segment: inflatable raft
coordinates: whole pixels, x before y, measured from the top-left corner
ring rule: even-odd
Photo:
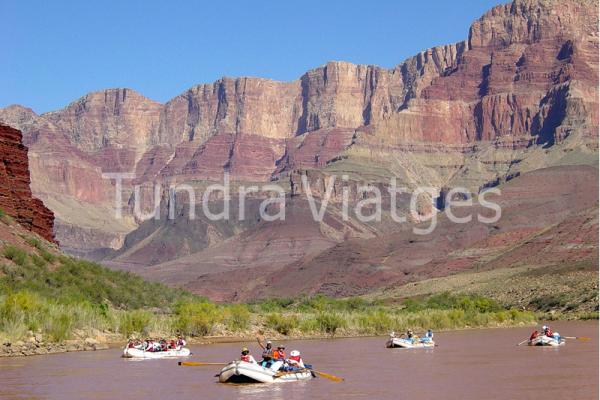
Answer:
[[[562,338],[550,337],[544,335],[540,335],[535,338],[530,340],[529,340],[528,344],[531,346],[551,346],[556,347],[561,346],[565,344],[565,339]]]
[[[132,347],[126,347],[123,351],[123,357],[126,358],[152,359],[169,358],[186,357],[191,355],[191,351],[187,348],[175,349],[171,349],[164,351],[156,351],[152,352],[143,350],[143,349]]]
[[[412,349],[435,348],[435,343],[433,340],[421,341],[418,337],[414,340],[403,338],[394,337],[390,337],[386,344],[386,348],[399,348]]]
[[[279,371],[279,368],[283,365],[282,361],[276,362],[269,368],[265,368],[258,364],[241,361],[233,361],[222,369],[219,374],[219,382],[224,383],[269,383],[284,382],[301,381],[310,379],[314,376],[311,371],[307,369],[302,369],[295,371]]]

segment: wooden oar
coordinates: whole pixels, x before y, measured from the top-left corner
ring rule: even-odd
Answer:
[[[204,362],[198,362],[189,361],[185,362],[178,362],[178,365],[181,366],[209,366],[220,365],[218,366],[228,365],[228,363],[224,363]]]
[[[529,341],[531,339],[526,339],[521,342],[516,345],[519,346]]]
[[[308,370],[318,375],[336,382],[339,382],[344,381],[344,378],[338,377],[334,375],[325,373],[308,368],[304,370]],[[289,374],[293,374],[298,372],[302,372],[302,370],[297,370],[299,371],[283,371],[279,372],[274,375],[276,377],[280,377]]]
[[[330,374],[314,370],[315,369],[310,369],[311,371],[320,376],[325,378],[336,382],[340,382],[344,381],[344,378],[343,378]]]
[[[571,339],[587,341],[587,340],[591,340],[591,338],[587,337],[563,337],[566,339]]]

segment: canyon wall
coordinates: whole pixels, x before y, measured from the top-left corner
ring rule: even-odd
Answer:
[[[21,132],[8,126],[0,125],[0,209],[25,228],[38,234],[47,240],[54,241],[53,225],[54,221],[53,213],[38,199],[33,196],[30,189],[30,176],[28,166],[27,147],[23,146]]]
[[[201,186],[221,179],[226,171],[234,182],[273,182],[297,187],[300,174],[322,178],[335,174],[347,174],[355,184],[369,183],[382,187],[393,176],[404,186],[428,185],[440,189],[461,185],[475,192],[539,169],[565,165],[598,165],[598,2],[583,0],[518,0],[494,7],[465,30],[466,41],[429,48],[389,69],[337,61],[310,70],[291,83],[259,78],[223,78],[213,83],[196,85],[162,105],[130,89],[108,89],[88,94],[60,110],[39,115],[21,105],[0,109],[0,121],[22,130],[29,150],[33,192],[55,212],[58,238],[65,250],[84,255],[110,248],[114,256],[134,267],[165,261],[163,254],[183,257],[243,234],[262,236],[244,225],[223,227],[204,223],[150,224],[133,214],[133,184],[143,184],[144,211],[152,207],[152,184],[191,183]],[[310,253],[310,245],[319,250],[350,238],[381,235],[390,230],[388,225],[333,224],[318,227],[322,240],[294,251],[297,257]],[[201,246],[189,245],[183,240],[158,256],[146,257],[158,238],[165,238],[168,231],[171,238],[193,232]],[[123,181],[123,219],[115,215],[115,182],[102,174],[116,172],[134,173],[134,178]],[[312,234],[314,226],[297,228]],[[260,224],[252,229],[270,229],[268,224]],[[292,233],[279,239],[294,241]],[[253,247],[253,255],[259,259],[260,251]]]

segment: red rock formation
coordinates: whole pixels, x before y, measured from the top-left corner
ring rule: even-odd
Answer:
[[[335,61],[309,71],[293,82],[280,82],[259,78],[223,78],[213,83],[194,86],[162,106],[130,89],[111,89],[88,94],[62,110],[37,116],[31,110],[15,107],[0,110],[0,120],[22,129],[31,152],[33,192],[53,207],[58,220],[69,224],[69,241],[78,246],[76,227],[85,227],[85,235],[101,230],[103,239],[118,230],[119,237],[135,227],[112,220],[114,185],[101,177],[103,172],[136,172],[135,183],[206,180],[221,180],[223,172],[229,172],[234,180],[266,181],[283,177],[296,169],[322,169],[340,160],[340,170],[371,182],[395,176],[408,185],[428,184],[440,187],[458,183],[477,188],[513,175],[557,164],[560,157],[534,153],[543,146],[564,145],[564,153],[582,152],[586,160],[597,156],[598,106],[598,3],[584,0],[519,0],[493,8],[472,24],[467,41],[427,49],[390,69]],[[123,201],[131,203],[129,185]]]
[[[12,217],[20,224],[27,229],[35,232],[49,241],[54,241],[53,225],[54,221],[53,213],[38,199],[33,197],[30,187],[30,176],[28,167],[27,148],[23,145],[21,132],[8,126],[0,125],[0,209]]]

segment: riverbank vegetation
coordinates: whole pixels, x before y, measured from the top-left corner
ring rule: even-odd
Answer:
[[[386,334],[391,331],[418,330],[444,330],[462,328],[509,326],[536,323],[536,313],[506,307],[494,300],[474,294],[453,294],[446,292],[430,296],[422,296],[394,302],[362,298],[334,299],[319,295],[295,299],[271,299],[244,304],[216,304],[204,298],[159,284],[147,282],[133,274],[106,269],[98,264],[65,256],[34,238],[28,238],[29,252],[12,245],[5,245],[1,252],[5,262],[0,265],[0,344],[30,340],[35,336],[37,342],[62,342],[76,339],[91,338],[107,341],[124,340],[129,337],[166,336],[181,334],[190,337],[220,336],[252,339],[259,332],[272,337],[286,337],[349,336]]]

